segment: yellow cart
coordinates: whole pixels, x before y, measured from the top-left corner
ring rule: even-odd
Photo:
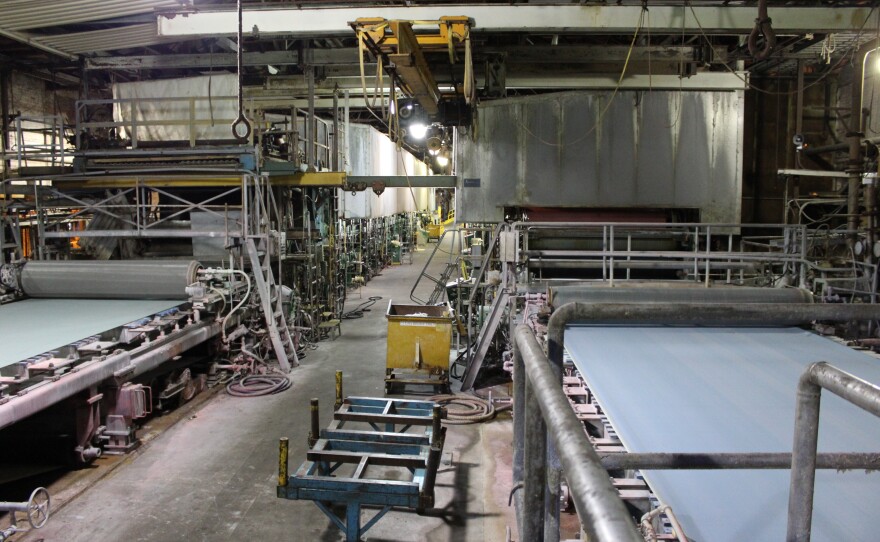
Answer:
[[[389,303],[386,315],[388,326],[385,389],[385,393],[393,393],[395,386],[414,385],[430,385],[443,391],[448,390],[449,382],[450,349],[453,320],[449,306],[433,306],[394,304],[392,299]]]

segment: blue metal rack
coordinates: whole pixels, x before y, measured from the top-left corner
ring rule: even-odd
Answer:
[[[277,497],[294,500],[312,500],[345,535],[347,542],[356,542],[394,506],[408,508],[421,512],[434,503],[434,485],[445,438],[445,429],[441,428],[442,408],[434,402],[360,397],[348,397],[334,414],[334,421],[318,435],[318,401],[312,400],[312,431],[307,459],[293,475],[288,476],[288,440],[281,439]],[[410,480],[392,480],[371,476],[370,466],[406,468],[410,474]],[[361,511],[364,506],[381,508],[376,514],[362,525]],[[342,465],[356,465],[353,472],[345,476],[335,475]],[[344,519],[333,511],[333,506],[346,506]]]

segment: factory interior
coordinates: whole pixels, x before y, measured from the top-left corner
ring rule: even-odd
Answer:
[[[633,542],[878,541],[880,509],[880,209],[880,0],[3,0],[0,11],[0,541],[65,542],[286,540],[300,542]]]

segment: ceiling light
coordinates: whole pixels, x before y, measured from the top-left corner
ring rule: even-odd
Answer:
[[[436,163],[439,167],[444,168],[449,164],[449,157],[444,154],[440,154],[435,158],[436,162]]]
[[[426,135],[428,130],[428,126],[419,122],[415,122],[417,123],[410,124],[408,128],[408,134],[414,139],[419,140],[424,139]]]

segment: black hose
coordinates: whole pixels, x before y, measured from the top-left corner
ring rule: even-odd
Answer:
[[[238,397],[253,397],[269,395],[279,393],[288,389],[292,386],[292,382],[285,376],[277,375],[250,375],[240,379],[234,380],[227,384],[226,389],[228,394]]]
[[[377,301],[383,298],[380,296],[372,296],[374,297],[369,297],[367,301],[359,305],[354,309],[341,315],[341,319],[353,319],[360,318],[364,317],[364,313],[370,311],[369,307],[373,306]]]

